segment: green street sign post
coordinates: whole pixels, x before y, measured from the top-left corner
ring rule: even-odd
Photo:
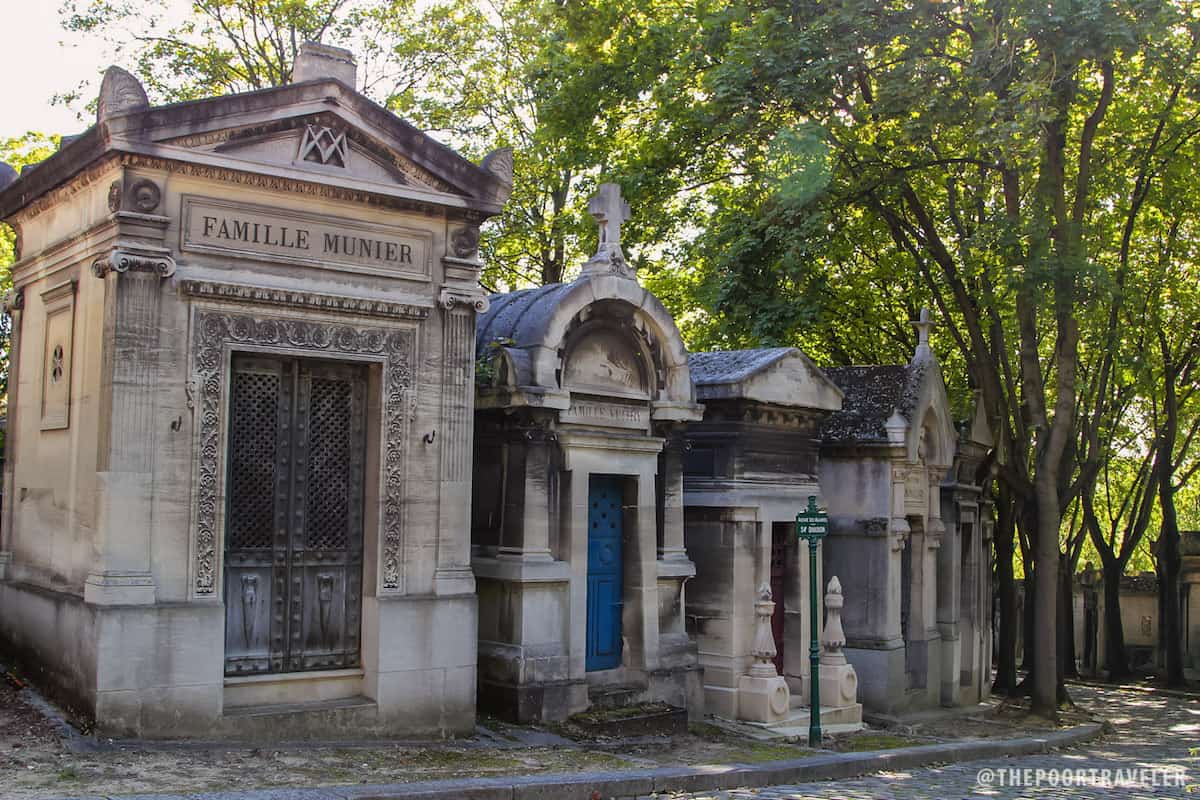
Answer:
[[[819,669],[820,649],[818,637],[818,601],[817,550],[818,543],[828,534],[828,515],[817,507],[816,496],[809,496],[807,508],[796,515],[795,524],[797,538],[806,540],[809,547],[810,603],[811,636],[810,643],[810,713],[809,746],[819,746],[822,738],[820,715]]]

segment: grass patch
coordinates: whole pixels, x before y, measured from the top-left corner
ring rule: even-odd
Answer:
[[[68,765],[60,770],[57,774],[57,780],[60,782],[76,781],[81,778],[81,774],[75,765]]]
[[[732,738],[730,733],[719,726],[709,723],[697,722],[693,722],[688,724],[688,732],[692,735],[702,738],[716,740]]]
[[[762,742],[763,743],[747,743],[731,750],[733,760],[740,763],[760,763],[776,761],[792,760],[810,755],[813,752],[805,748],[786,744]]]
[[[916,740],[892,734],[880,733],[866,733],[856,735],[838,743],[838,750],[845,752],[861,752],[891,749],[927,744],[924,740]]]

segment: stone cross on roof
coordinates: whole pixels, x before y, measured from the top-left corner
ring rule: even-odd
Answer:
[[[588,202],[588,212],[599,222],[599,241],[602,248],[606,244],[614,245],[619,247],[621,239],[621,225],[631,217],[630,205],[622,198],[620,186],[614,183],[600,184],[599,191]]]
[[[918,337],[918,347],[929,347],[929,335],[930,331],[936,324],[931,321],[928,307],[922,307],[920,311],[919,319],[910,323],[917,331]]]
[[[584,266],[583,271],[584,275],[600,272],[609,272],[633,278],[633,272],[625,260],[621,245],[621,225],[631,217],[630,205],[622,197],[620,186],[614,183],[605,183],[600,185],[597,192],[588,202],[588,211],[596,220],[599,226],[599,244],[596,254]]]

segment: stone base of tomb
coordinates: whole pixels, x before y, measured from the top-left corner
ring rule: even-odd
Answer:
[[[588,708],[588,689],[586,681],[561,681],[522,685],[481,679],[479,683],[478,704],[479,711],[521,724],[540,722],[561,721]]]
[[[786,718],[790,710],[790,694],[786,680],[782,676],[760,677],[745,675],[740,678],[738,684],[738,719],[749,721],[767,723],[777,722]]]
[[[869,712],[888,714],[941,706],[940,653],[942,642],[938,639],[933,639],[908,643],[908,661],[906,665],[905,642],[898,640],[878,643],[861,641],[849,643],[844,650],[845,657],[857,672],[859,700]],[[915,681],[913,675],[921,677]]]
[[[232,679],[224,676],[225,611],[219,603],[97,606],[76,595],[12,580],[0,582],[0,642],[44,690],[73,712],[93,719],[99,735],[144,738],[214,738],[239,740],[332,739],[369,736],[468,736],[475,728],[475,599],[472,595],[446,598],[363,598],[363,664],[359,669],[266,675]]]
[[[687,710],[688,718],[695,720],[704,717],[704,697],[701,669],[693,663],[657,669],[652,671],[614,670],[613,675],[590,673],[584,679],[535,682],[520,684],[481,677],[479,681],[478,707],[480,711],[517,723],[550,722],[561,721],[576,714],[595,708],[611,709],[656,702]],[[496,654],[485,645],[481,653],[481,673],[486,671],[486,664],[495,667]]]

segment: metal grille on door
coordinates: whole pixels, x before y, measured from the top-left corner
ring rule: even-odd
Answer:
[[[226,675],[236,675],[354,667],[359,663],[361,593],[365,374],[360,366],[247,355],[234,357],[231,380],[225,570],[226,635]]]

